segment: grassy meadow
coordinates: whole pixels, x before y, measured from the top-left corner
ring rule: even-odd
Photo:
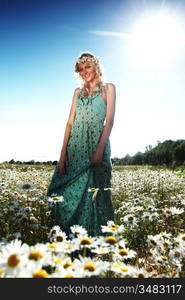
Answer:
[[[18,165],[1,163],[0,168],[0,277],[33,277],[38,278],[49,277],[72,278],[99,277],[134,278],[138,277],[151,278],[161,277],[174,278],[185,278],[185,168],[181,167],[171,170],[163,167],[141,166],[114,166],[112,174],[112,196],[116,219],[114,224],[111,220],[102,227],[102,235],[98,237],[92,237],[88,235],[85,229],[77,225],[71,227],[71,237],[66,236],[62,229],[55,225],[51,214],[57,201],[64,201],[59,197],[46,197],[47,188],[55,166],[41,165]],[[95,200],[97,191],[91,193]]]

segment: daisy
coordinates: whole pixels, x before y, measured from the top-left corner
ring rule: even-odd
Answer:
[[[51,243],[46,243],[47,247],[47,251],[50,251],[52,253],[59,253],[63,251],[63,243],[58,242],[55,242]]]
[[[131,271],[130,272],[130,276],[133,278],[147,278],[151,276],[149,276],[150,274],[145,270],[147,269],[142,268],[132,267]]]
[[[29,264],[26,267],[22,268],[22,269],[19,275],[19,278],[46,278],[50,277],[50,273],[49,275],[48,273],[43,267],[42,269],[42,265],[41,263],[36,265],[32,264],[27,263]]]
[[[184,209],[179,209],[175,207],[172,207],[164,209],[163,214],[167,217],[178,214],[182,214],[184,211]]]
[[[117,274],[122,275],[124,276],[128,275],[130,271],[129,266],[123,263],[113,262],[109,265],[111,266],[110,269],[112,271],[115,273],[119,273]]]
[[[172,215],[176,215],[177,214],[178,215],[183,213],[184,211],[184,209],[180,209],[175,207],[170,207],[170,208]]]
[[[19,274],[22,268],[26,263],[27,259],[26,258],[26,254],[28,250],[29,246],[25,244],[21,244],[23,243],[17,239],[13,241],[3,246],[2,246],[1,250],[0,263],[0,269],[3,269],[5,274],[5,277],[18,277]]]
[[[156,211],[155,213],[152,213],[149,217],[150,222],[151,221],[158,220],[159,219],[159,215]]]
[[[67,257],[64,259],[63,260],[61,263],[62,267],[65,269],[74,269],[74,264],[71,259],[70,257]]]
[[[136,225],[137,223],[136,218],[132,215],[127,215],[119,219],[121,220],[121,221],[127,224],[129,224]]]
[[[61,236],[61,240],[59,241],[66,240],[67,238],[67,237],[65,233],[65,232],[62,231],[58,225],[54,225],[56,226],[53,226],[48,235],[48,239],[51,241],[55,241],[57,240],[57,236]]]
[[[86,235],[87,237],[87,230],[83,227],[80,225],[74,225],[70,227],[72,234],[73,232],[74,237],[82,236]]]
[[[51,259],[50,264],[53,267],[55,267],[55,271],[56,270],[64,267],[63,266],[64,261],[69,257],[64,254],[65,253],[60,252],[60,253],[53,255]]]
[[[125,260],[135,258],[137,254],[134,250],[131,250],[127,248],[122,248],[118,247],[120,248],[116,248],[114,253],[113,256],[114,261],[121,260]]]
[[[105,239],[105,243],[106,243],[110,245],[116,245],[114,244],[118,243],[118,239],[114,236],[107,236]]]
[[[54,195],[46,198],[48,202],[55,203],[60,202],[64,202],[64,197],[61,195]]]
[[[80,238],[79,239],[79,245],[82,247],[88,247],[92,245],[93,243],[93,239],[88,237],[87,235],[87,237],[85,236]]]
[[[85,236],[79,236],[79,237],[72,240],[72,242],[75,248],[79,250],[85,249],[86,248],[90,249],[95,248],[97,247],[96,242],[97,244],[97,241],[95,237],[91,237],[87,236],[83,235]]]
[[[74,268],[64,268],[60,267],[56,269],[51,275],[52,278],[82,278],[84,277],[84,273],[83,269],[72,267]]]
[[[58,225],[54,225],[56,226],[53,226],[49,233],[48,238],[49,238],[55,234],[56,234],[61,231],[60,227]]]
[[[174,249],[170,250],[169,254],[169,258],[172,259],[179,261],[180,261],[184,258],[185,254],[185,248],[175,247]]]
[[[184,246],[185,244],[185,233],[182,233],[178,234],[179,235],[175,238],[176,239],[174,240],[182,246]]]
[[[42,269],[38,269],[40,270],[37,270],[33,272],[31,277],[34,278],[48,278],[49,276],[49,274],[45,271],[47,270]]]
[[[35,185],[31,183],[27,182],[23,182],[19,184],[18,185],[18,189],[23,190],[21,191],[26,191],[27,192],[33,190],[35,187]]]
[[[67,234],[66,236],[65,232],[60,231],[59,233],[54,236],[52,240],[55,242],[57,242],[61,243],[67,240]]]
[[[109,253],[109,248],[107,246],[104,246],[100,247],[92,248],[91,251],[93,253],[95,253],[99,255],[103,255]]]
[[[107,232],[115,234],[118,233],[122,233],[124,230],[124,226],[122,225],[117,225],[112,221],[108,221],[106,227],[105,225],[101,225],[101,230],[103,233]]]
[[[48,251],[47,245],[43,244],[37,244],[33,246],[30,246],[29,251],[27,253],[28,264],[33,265],[39,268],[43,265],[48,265],[50,263],[51,257],[51,253],[52,252]]]
[[[67,241],[67,240],[62,243],[62,249],[63,253],[67,254],[71,254],[73,252],[77,250],[79,250],[79,243],[77,243],[76,239],[71,240],[73,241]]]
[[[98,276],[102,275],[107,271],[109,267],[109,263],[105,261],[97,261],[88,257],[81,257],[81,255],[77,261],[77,258],[74,262],[76,270],[77,269],[82,269],[83,271],[83,276],[85,277]]]

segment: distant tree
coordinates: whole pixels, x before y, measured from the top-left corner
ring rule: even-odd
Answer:
[[[111,161],[113,165],[119,165],[120,161],[120,158],[116,157],[112,158],[111,157]]]
[[[128,153],[123,159],[121,159],[123,165],[131,165],[132,163],[132,155],[131,157]]]
[[[15,164],[15,160],[13,159],[12,159],[8,162],[11,164]]]
[[[146,145],[146,151],[150,151],[152,149],[152,145],[148,145],[147,147]]]
[[[16,164],[22,164],[22,161],[16,161]]]
[[[174,158],[177,165],[182,164],[184,164],[185,162],[185,142],[182,143],[177,146],[176,147],[174,150]]]
[[[142,165],[143,163],[143,153],[141,152],[137,152],[132,158],[132,164],[135,165]]]

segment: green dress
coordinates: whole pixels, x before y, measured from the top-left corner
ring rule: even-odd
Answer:
[[[97,167],[92,167],[91,164],[92,155],[96,150],[98,142],[104,126],[104,122],[106,115],[106,105],[100,93],[93,94],[86,98],[84,98],[81,90],[77,96],[76,105],[76,112],[75,117],[67,147],[67,154],[69,163],[66,174],[63,175],[56,166],[47,191],[47,196],[58,195],[63,195],[64,202],[55,202],[55,221],[68,236],[71,232],[69,226],[78,225],[84,226],[90,236],[95,236],[102,235],[101,229],[101,225],[106,225],[108,220],[114,221],[114,209],[112,204],[111,187],[111,176],[112,166],[110,156],[110,140],[107,141],[104,150],[102,164]],[[90,189],[97,188],[96,197],[93,197],[94,192]]]

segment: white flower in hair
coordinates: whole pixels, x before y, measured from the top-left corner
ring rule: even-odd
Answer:
[[[94,57],[84,56],[83,57],[78,59],[77,62],[78,63],[92,62],[96,64],[100,63],[99,62],[98,58]]]

